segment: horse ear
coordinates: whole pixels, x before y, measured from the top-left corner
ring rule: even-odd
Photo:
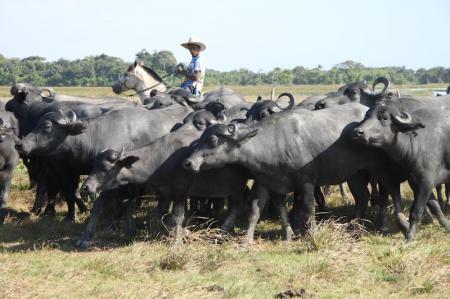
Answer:
[[[135,60],[133,65],[134,69],[138,64],[138,60]]]

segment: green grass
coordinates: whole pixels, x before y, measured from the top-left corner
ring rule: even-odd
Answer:
[[[33,191],[28,189],[29,185],[25,168],[21,164],[16,168],[9,205],[10,215],[0,230],[0,298],[59,297],[63,298],[72,297],[209,298],[273,298],[278,294],[290,291],[311,298],[406,298],[410,297],[447,298],[450,292],[450,236],[437,223],[421,226],[415,242],[405,245],[401,234],[393,224],[387,237],[374,233],[370,221],[363,227],[348,222],[353,212],[353,199],[342,200],[336,186],[326,200],[336,218],[323,220],[307,237],[298,237],[290,244],[283,241],[279,221],[261,221],[257,227],[255,245],[245,246],[241,241],[245,233],[245,220],[240,221],[236,236],[220,236],[213,230],[194,230],[182,246],[173,246],[173,237],[167,236],[152,214],[155,202],[147,202],[135,213],[139,232],[133,240],[128,239],[121,230],[113,232],[101,221],[93,248],[82,252],[73,246],[82,233],[87,216],[79,214],[77,223],[67,223],[63,220],[66,207],[60,202],[55,219],[33,216],[28,213],[33,203]],[[70,94],[109,95],[109,89],[55,88],[58,92]],[[319,93],[336,88],[329,86],[292,87],[296,94]],[[236,87],[249,98],[271,87]],[[403,185],[403,195],[410,200],[412,195],[410,189]],[[368,215],[370,220],[375,221],[376,209],[369,208]],[[285,91],[279,86],[278,91]]]

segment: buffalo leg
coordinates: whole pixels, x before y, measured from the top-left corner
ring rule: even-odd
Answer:
[[[320,186],[315,186],[314,191],[315,200],[318,206],[319,211],[323,212],[327,211],[324,194],[323,194],[321,189]]]
[[[234,230],[234,226],[236,219],[242,208],[242,204],[244,200],[244,196],[243,194],[239,194],[237,195],[229,196],[229,210],[226,218],[224,222],[221,226],[221,229],[229,233],[233,231]]]
[[[4,222],[5,218],[7,214],[5,207],[7,204],[7,202],[9,195],[11,181],[11,177],[7,177],[9,178],[5,178],[6,181],[2,187],[1,185],[0,198],[0,224],[1,226]]]
[[[365,217],[365,213],[368,205],[370,194],[367,188],[368,180],[367,176],[364,172],[360,171],[351,177],[347,182],[351,192],[355,199],[356,208],[355,219],[362,219]]]
[[[379,228],[378,228],[381,233],[387,233],[389,229],[388,224],[387,214],[388,198],[388,192],[381,184],[378,196],[379,212]]]
[[[137,229],[135,221],[133,217],[133,215],[135,204],[135,200],[134,198],[132,199],[127,201],[126,206],[125,216],[126,218],[126,232],[127,236],[132,237],[136,235]]]
[[[449,221],[442,211],[441,207],[439,203],[436,199],[432,193],[431,196],[427,203],[428,208],[430,209],[431,213],[435,215],[441,225],[448,231],[450,231],[450,223]]]
[[[94,236],[98,220],[104,210],[106,201],[107,200],[108,192],[102,192],[99,196],[94,202],[89,218],[88,222],[86,226],[83,234],[80,240],[77,241],[76,246],[85,249],[92,245],[92,240]]]
[[[423,182],[415,184],[410,184],[413,188],[414,196],[414,200],[410,210],[409,221],[410,219],[410,227],[406,236],[406,242],[409,242],[413,240],[417,230],[417,228],[432,192],[432,188],[436,186],[431,185],[427,182]]]
[[[77,188],[75,192],[75,201],[78,208],[81,214],[82,213],[86,213],[88,209],[87,208],[80,194],[79,188]]]
[[[260,217],[261,212],[264,207],[266,202],[269,195],[268,190],[264,187],[257,183],[253,187],[251,191],[251,195],[252,200],[251,205],[251,211],[249,219],[249,224],[246,239],[248,243],[253,243],[254,239],[254,234],[256,226]]]
[[[291,226],[289,220],[286,204],[286,194],[277,194],[271,193],[270,196],[271,200],[273,200],[275,204],[281,219],[284,233],[286,241],[292,241],[293,236],[294,234]]]
[[[185,201],[187,201],[183,198],[179,198],[179,197],[174,200],[174,204],[172,216],[175,225],[175,229],[176,239],[175,244],[182,244],[183,238],[183,225],[185,210]]]
[[[295,199],[298,203],[299,210],[300,230],[301,233],[306,233],[309,227],[315,227],[315,207],[314,190],[315,186],[311,183],[307,182],[302,184],[301,189],[298,195]]]
[[[379,204],[380,198],[379,198],[381,190],[379,192],[378,187],[378,181],[371,177],[370,180],[371,189],[370,198],[370,202],[371,206],[375,206]]]

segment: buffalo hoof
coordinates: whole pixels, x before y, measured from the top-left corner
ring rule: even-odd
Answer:
[[[75,223],[76,221],[76,217],[73,215],[66,215],[64,219],[64,221],[71,223]]]
[[[76,247],[80,249],[87,249],[91,247],[92,245],[92,241],[80,239],[76,243]]]
[[[127,227],[126,232],[126,236],[128,237],[132,237],[136,236],[137,232],[137,228],[135,224],[133,225],[129,225],[131,226]]]
[[[389,231],[389,227],[387,225],[383,225],[378,228],[379,232],[383,235],[387,235]]]
[[[34,215],[37,216],[39,216],[41,214],[42,210],[41,208],[32,208],[30,212]]]
[[[46,206],[45,210],[44,211],[44,215],[50,217],[54,217],[56,215],[56,211],[54,206]]]

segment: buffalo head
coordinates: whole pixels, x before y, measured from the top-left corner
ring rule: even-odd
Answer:
[[[136,156],[125,156],[123,148],[120,152],[112,149],[108,149],[99,153],[95,158],[93,170],[82,186],[81,192],[87,195],[91,195],[102,191],[114,189],[122,185],[126,185],[128,182],[126,178],[126,173],[124,176],[124,170],[131,168],[134,163],[140,159]]]
[[[58,152],[58,150],[61,145],[69,135],[77,135],[82,133],[86,128],[84,122],[77,120],[76,112],[70,111],[66,113],[60,110],[56,112],[50,112],[44,115],[33,130],[23,138],[21,142],[16,145],[16,148],[21,154],[26,155],[34,154],[39,155],[51,155]]]
[[[354,102],[358,102],[369,107],[374,105],[378,101],[382,99],[388,95],[388,90],[390,85],[390,81],[384,77],[379,77],[373,82],[372,89],[364,82],[357,82],[348,84],[342,87],[336,92],[331,93],[324,98],[318,101],[315,105],[315,109],[323,109],[331,106],[340,105],[347,103]],[[375,92],[375,87],[379,84],[383,84],[383,88],[380,92]]]
[[[191,171],[197,172],[201,169],[205,169],[221,167],[227,164],[234,164],[237,160],[238,153],[237,151],[243,143],[256,135],[258,130],[257,126],[241,124],[234,123],[227,124],[219,124],[208,127],[203,133],[201,137],[193,146],[193,151],[190,157],[184,160],[183,167]]]
[[[277,101],[269,100],[263,100],[259,96],[257,100],[248,110],[246,114],[247,123],[253,121],[259,121],[270,116],[271,114],[280,112],[292,109],[295,104],[295,97],[290,93],[283,93],[279,96]],[[287,107],[283,108],[279,105],[278,100],[286,95],[289,99],[289,103]]]
[[[355,140],[372,146],[381,147],[388,146],[394,143],[395,140],[398,133],[410,134],[415,135],[417,130],[426,127],[420,120],[413,116],[407,111],[406,112],[396,100],[386,100],[378,103],[367,111],[365,118],[359,126],[353,130],[352,135]]]

